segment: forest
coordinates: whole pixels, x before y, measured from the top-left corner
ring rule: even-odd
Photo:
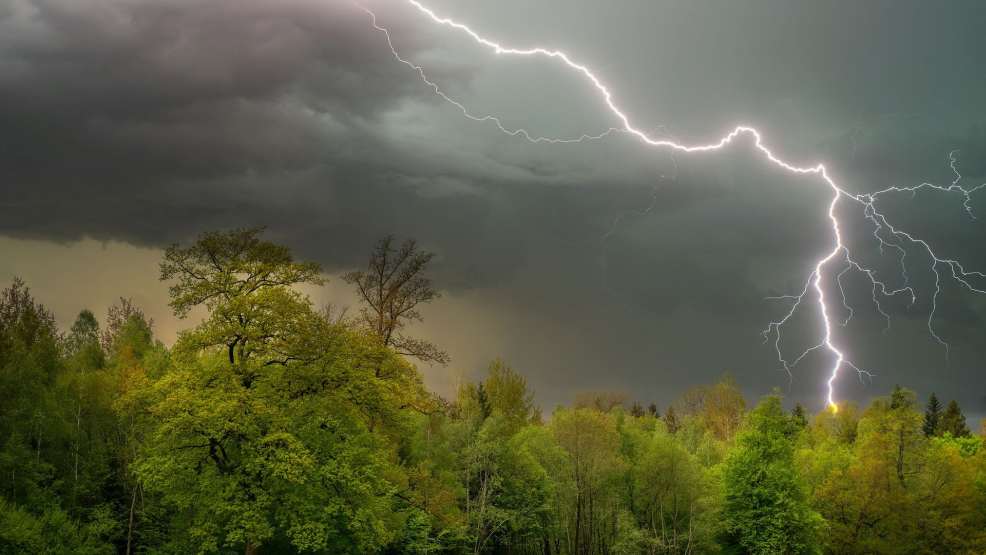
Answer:
[[[296,259],[288,248],[265,240],[262,228],[212,232],[164,251],[159,273],[177,317],[196,312],[173,345],[162,344],[141,307],[125,297],[100,317],[84,309],[66,331],[23,281],[15,278],[0,294],[0,553],[153,553],[614,554],[986,553],[986,455],[982,430],[970,430],[959,404],[897,386],[863,406],[847,403],[814,414],[785,402],[778,390],[748,401],[730,378],[685,391],[667,408],[610,391],[587,392],[549,412],[537,406],[522,372],[501,359],[491,361],[484,375],[445,398],[426,389],[416,364],[451,364],[441,347],[409,334],[426,304],[440,301],[440,292],[428,277],[433,256],[412,241],[379,240],[363,269],[344,275],[363,303],[351,311],[316,306],[302,290],[325,283],[319,265]]]

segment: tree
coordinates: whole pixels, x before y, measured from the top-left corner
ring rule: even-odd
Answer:
[[[163,506],[146,493],[134,471],[133,463],[146,443],[148,433],[155,427],[149,415],[151,407],[150,391],[152,382],[166,373],[169,365],[168,352],[162,343],[154,340],[149,319],[127,299],[121,298],[119,303],[109,307],[106,328],[101,336],[101,342],[108,358],[108,388],[112,390],[111,408],[116,420],[111,442],[114,455],[116,504],[124,509],[122,517],[125,522],[125,554],[134,553],[138,547],[145,549],[163,543],[162,537],[168,522]]]
[[[482,381],[478,383],[466,383],[461,385],[457,393],[457,397],[455,407],[460,416],[464,419],[473,422],[476,427],[480,426],[483,422],[492,415],[492,409],[486,387]]]
[[[572,410],[555,411],[549,426],[556,441],[568,454],[573,488],[570,492],[571,496],[565,502],[568,508],[566,512],[567,528],[566,536],[568,553],[605,553],[614,539],[611,534],[616,527],[619,509],[615,486],[624,468],[624,464],[619,455],[620,437],[616,427],[616,418],[612,414],[589,408],[580,408]]]
[[[86,309],[80,312],[65,340],[67,370],[59,381],[65,403],[61,407],[71,411],[64,417],[71,422],[72,430],[71,488],[68,498],[71,507],[77,507],[80,497],[99,498],[98,491],[103,484],[99,478],[109,473],[110,459],[107,437],[112,427],[108,380],[105,370],[105,357],[99,342],[99,325],[92,312]]]
[[[903,388],[898,384],[896,384],[890,396],[890,409],[897,409],[905,407],[909,407],[914,404],[913,393]]]
[[[627,397],[626,393],[618,391],[587,391],[576,394],[575,400],[573,404],[574,408],[591,408],[603,412],[610,412],[619,407],[624,407],[627,401]]]
[[[930,437],[938,435],[942,413],[942,406],[934,392],[932,392],[929,398],[924,417],[924,422],[922,428],[926,437]]]
[[[821,411],[809,422],[800,403],[785,413],[778,396],[765,397],[751,413],[731,380],[691,389],[660,417],[656,405],[626,404],[622,393],[586,393],[542,421],[525,377],[499,358],[491,362],[483,380],[462,385],[453,403],[427,393],[415,368],[364,322],[316,311],[299,287],[322,282],[317,265],[295,260],[288,249],[263,240],[258,229],[206,234],[192,245],[170,247],[162,263],[176,315],[205,314],[170,350],[153,337],[150,320],[126,298],[110,309],[104,331],[90,311],[83,310],[68,329],[59,331],[54,318],[19,279],[0,293],[0,553],[313,553],[617,555],[711,553],[986,553],[986,443],[969,431],[958,403],[940,404],[934,394],[920,407],[913,392],[899,386],[862,410],[848,402]]]
[[[673,406],[669,406],[665,414],[664,419],[665,424],[669,433],[674,434],[678,431],[680,427],[680,423],[677,416]]]
[[[574,474],[568,453],[560,446],[550,428],[544,426],[528,425],[510,439],[504,466],[504,495],[506,505],[518,508],[512,535],[516,538],[503,552],[556,554],[565,553],[568,537],[568,527],[573,510],[571,500],[575,498]]]
[[[10,286],[0,291],[0,405],[0,475],[5,476],[1,494],[13,503],[40,505],[53,502],[51,489],[47,486],[53,480],[56,467],[52,460],[63,455],[71,441],[66,425],[58,417],[64,411],[64,403],[58,398],[55,385],[63,368],[62,351],[59,347],[59,335],[52,313],[33,297],[30,290],[21,279],[15,278]]]
[[[117,303],[111,306],[108,310],[105,328],[100,337],[101,346],[106,354],[112,354],[115,345],[128,326],[139,326],[141,332],[149,339],[153,325],[153,320],[146,317],[143,311],[133,304],[132,299],[121,297]],[[139,330],[131,328],[131,333]]]
[[[412,466],[412,495],[433,506],[432,499],[445,498],[445,507],[434,507],[431,513],[443,517],[432,521],[432,526],[443,531],[444,540],[436,540],[448,551],[482,553],[519,542],[531,542],[532,527],[537,529],[543,519],[537,515],[543,510],[543,477],[528,474],[529,466],[515,457],[517,453],[509,445],[513,437],[530,424],[534,413],[532,399],[524,378],[501,360],[491,362],[486,380],[461,385],[452,411],[432,415],[424,438],[419,438],[408,459]],[[450,499],[440,484],[449,482],[440,471],[457,477],[455,491],[461,491],[461,498]],[[460,525],[451,524],[449,510],[459,510]],[[444,443],[446,451],[443,455],[429,447],[437,442]],[[421,451],[429,451],[426,457],[419,457]]]
[[[85,356],[94,357],[100,359],[91,361],[97,365],[101,365],[101,359],[103,354],[99,342],[99,325],[93,313],[89,309],[85,309],[80,312],[71,328],[70,333],[66,339],[66,349],[69,356],[76,356],[84,351],[88,351]]]
[[[513,442],[537,417],[532,394],[528,389],[526,379],[499,358],[489,364],[487,377],[482,382],[462,384],[459,389],[453,419],[447,429],[452,440],[448,443],[455,456],[455,474],[461,477],[462,501],[460,506],[465,522],[464,542],[473,553],[487,552],[540,541],[548,520],[544,504],[548,502],[546,478],[533,462],[520,455]],[[429,465],[429,472],[415,475],[423,478],[415,484],[415,489],[434,486],[434,466]],[[428,432],[429,442],[436,434]]]
[[[409,323],[423,320],[418,307],[440,297],[440,293],[432,287],[431,280],[423,275],[435,254],[419,250],[417,242],[410,238],[397,247],[393,235],[388,235],[378,241],[372,252],[366,269],[348,273],[343,278],[347,283],[355,285],[363,306],[359,314],[363,324],[375,333],[385,346],[392,348],[401,354],[414,357],[424,361],[445,364],[450,360],[448,354],[430,342],[405,336],[402,331]]]
[[[203,305],[209,312],[209,317],[200,325],[180,335],[178,349],[193,353],[200,349],[224,348],[230,363],[248,387],[259,368],[290,363],[296,357],[288,352],[292,343],[304,340],[306,329],[315,319],[296,317],[311,310],[309,300],[292,287],[301,284],[321,285],[320,268],[313,262],[295,262],[288,248],[260,240],[261,228],[228,231],[204,233],[191,247],[172,246],[167,249],[161,264],[161,281],[176,281],[169,289],[170,305],[177,316],[185,318],[193,307]]]
[[[648,415],[654,418],[658,418],[660,417],[658,408],[656,404],[653,402],[648,405],[647,410]]]
[[[800,403],[796,403],[794,408],[792,410],[792,419],[799,429],[803,429],[807,427],[808,421],[806,413],[803,406]]]
[[[784,413],[779,396],[769,396],[764,398],[750,414],[746,428],[736,437],[736,446],[726,459],[723,475],[724,497],[723,518],[726,534],[726,542],[752,554],[795,553],[820,553],[818,532],[823,521],[820,515],[810,508],[804,486],[797,472],[794,460],[794,440],[796,428],[790,417]]]
[[[951,400],[947,406],[941,418],[939,431],[943,434],[947,433],[955,437],[966,437],[971,435],[967,425],[966,419],[956,400]]]
[[[0,497],[0,553],[69,553],[81,555],[109,555],[116,552],[112,544],[108,541],[106,536],[113,532],[114,524],[106,511],[100,510],[89,523],[80,523],[58,507],[47,507],[37,515],[15,506]]]
[[[894,553],[915,541],[914,523],[918,521],[919,506],[914,501],[922,495],[918,491],[926,471],[925,452],[927,441],[922,431],[922,415],[918,410],[913,392],[896,386],[891,396],[875,399],[859,420],[856,440],[851,446],[841,442],[836,434],[834,442],[819,444],[824,456],[833,462],[813,493],[815,505],[829,523],[827,538],[828,549],[836,553]]]
[[[739,428],[746,406],[745,400],[735,381],[731,376],[727,375],[706,392],[702,415],[703,419],[718,439],[729,441]]]
[[[711,431],[719,440],[726,441],[730,440],[739,428],[746,406],[745,400],[734,379],[728,373],[714,385],[693,387],[685,393],[677,403],[682,414],[687,417],[692,416],[700,418],[705,427]]]
[[[54,321],[54,316],[40,303],[36,301],[23,280],[15,277],[12,284],[0,293],[0,336],[4,337],[4,349],[0,349],[0,355],[12,352],[13,347],[11,343],[16,340],[29,345],[50,335],[54,338],[57,334]]]
[[[514,370],[498,357],[489,365],[487,377],[479,392],[486,397],[490,414],[504,417],[515,431],[532,420],[534,414],[533,393],[528,390],[526,378]]]
[[[931,439],[924,454],[925,462],[922,472],[918,475],[909,491],[913,509],[906,514],[913,520],[912,527],[903,526],[894,534],[914,547],[914,552],[933,553],[986,553],[986,530],[983,526],[983,511],[986,507],[986,490],[981,487],[969,487],[983,478],[976,478],[977,468],[976,453],[982,445],[982,438],[965,438],[946,435]]]
[[[896,385],[891,395],[889,407],[890,421],[884,430],[889,429],[895,451],[894,462],[898,479],[903,485],[906,479],[907,467],[912,464],[911,457],[915,452],[919,452],[920,437],[917,432],[920,420],[916,411],[916,396],[913,392]]]
[[[837,410],[826,409],[816,415],[809,430],[809,435],[816,436],[816,440],[825,439],[830,439],[842,445],[853,445],[858,437],[858,428],[860,417],[860,410],[856,404],[848,402],[839,403]]]
[[[175,367],[153,384],[149,411],[155,425],[135,468],[147,490],[160,496],[175,513],[175,551],[243,549],[248,555],[264,544],[289,545],[298,550],[356,553],[380,550],[396,536],[402,522],[392,494],[401,475],[388,438],[404,436],[402,412],[421,388],[418,376],[402,359],[362,333],[327,321],[312,309],[310,300],[293,287],[302,283],[321,284],[317,264],[295,261],[287,248],[261,240],[257,229],[205,234],[190,247],[169,247],[162,263],[162,278],[176,281],[170,289],[172,307],[180,317],[201,303],[210,312],[201,324],[181,334],[174,353]]]
[[[697,457],[686,450],[683,445],[667,432],[659,430],[648,436],[638,456],[631,459],[635,495],[630,504],[637,516],[637,522],[652,540],[657,553],[678,554],[714,551],[714,539],[717,526],[715,519],[718,511],[716,489],[711,472],[703,467]]]

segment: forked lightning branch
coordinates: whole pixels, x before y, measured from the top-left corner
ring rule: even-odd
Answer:
[[[949,165],[956,178],[947,186],[926,183],[904,187],[890,187],[871,193],[854,193],[837,184],[831,177],[823,164],[800,166],[784,160],[765,144],[761,133],[753,126],[739,125],[716,141],[705,144],[687,145],[665,138],[653,137],[636,127],[616,102],[610,89],[586,66],[578,63],[563,51],[538,47],[520,48],[508,47],[483,36],[469,26],[439,15],[416,0],[402,0],[419,12],[423,19],[466,35],[478,44],[501,56],[544,57],[561,64],[580,75],[597,91],[605,108],[617,123],[608,129],[572,137],[545,137],[523,128],[509,128],[497,115],[473,113],[461,102],[448,95],[436,82],[429,78],[424,68],[402,56],[394,44],[389,29],[379,23],[376,13],[361,5],[356,5],[368,14],[372,26],[383,35],[395,59],[410,68],[434,93],[457,109],[469,120],[494,125],[500,132],[535,143],[572,143],[602,139],[614,133],[629,134],[647,146],[693,154],[718,151],[742,136],[749,137],[760,154],[771,163],[795,175],[812,177],[830,190],[833,196],[824,209],[831,226],[831,248],[819,255],[808,275],[803,288],[793,294],[770,298],[790,303],[789,307],[780,319],[769,323],[762,333],[766,342],[771,340],[780,364],[787,373],[814,351],[828,351],[832,361],[827,382],[827,403],[834,411],[837,407],[834,391],[835,382],[842,368],[852,368],[860,377],[870,374],[854,362],[833,335],[833,326],[846,326],[853,312],[847,301],[843,279],[850,271],[865,276],[871,285],[872,301],[889,326],[890,318],[882,303],[891,297],[904,296],[913,305],[920,295],[912,284],[907,268],[915,259],[913,252],[919,253],[933,275],[934,291],[930,293],[930,309],[927,316],[928,333],[948,351],[948,345],[935,330],[934,321],[943,279],[951,279],[971,292],[986,293],[986,274],[966,268],[959,260],[941,256],[929,242],[896,224],[878,208],[878,203],[884,196],[928,190],[961,196],[964,209],[970,218],[976,218],[971,206],[971,195],[986,184],[966,188],[957,167],[956,152],[949,153]],[[844,241],[837,209],[842,203],[857,203],[872,228],[872,235],[882,252],[890,251],[896,254],[899,273],[893,286],[879,276],[877,270],[855,257]],[[822,330],[816,344],[792,357],[782,352],[781,337],[783,329],[804,306],[812,293]],[[849,316],[836,322],[831,305],[834,296]],[[838,297],[823,286],[823,279],[837,285]]]

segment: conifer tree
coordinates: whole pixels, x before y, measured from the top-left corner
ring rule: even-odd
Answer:
[[[932,392],[929,398],[924,418],[923,431],[926,437],[931,437],[937,435],[939,431],[942,415],[942,406],[936,395]]]
[[[956,401],[952,399],[947,406],[941,418],[940,425],[940,433],[948,433],[955,437],[968,437],[970,432],[967,426],[965,417]]]

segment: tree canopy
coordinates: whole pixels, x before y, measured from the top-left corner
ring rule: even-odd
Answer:
[[[439,296],[424,273],[433,257],[408,241],[399,246],[389,237],[376,245],[367,268],[346,276],[365,303],[358,319],[338,318],[314,309],[306,292],[326,281],[317,264],[295,259],[289,249],[267,241],[259,228],[209,233],[166,250],[160,267],[175,313],[191,322],[171,347],[154,338],[154,325],[131,299],[121,298],[103,318],[83,309],[66,331],[20,279],[0,291],[0,553],[259,553],[504,554],[581,555],[735,553],[986,553],[986,450],[954,400],[943,406],[933,394],[923,408],[914,392],[900,386],[863,406],[847,403],[816,413],[771,394],[752,407],[730,377],[685,391],[661,413],[654,402],[617,391],[587,391],[544,415],[524,373],[499,357],[475,375],[467,373],[447,398],[428,391],[412,361],[447,362],[443,352],[423,339],[408,339],[409,325],[423,317],[418,308]]]

